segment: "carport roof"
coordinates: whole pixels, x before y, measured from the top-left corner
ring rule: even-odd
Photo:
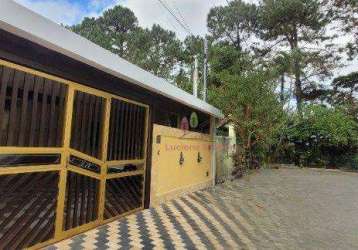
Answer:
[[[1,0],[0,13],[0,28],[15,35],[23,38],[76,60],[96,68],[102,71],[122,79],[151,91],[167,97],[178,102],[221,119],[223,115],[221,111],[209,104],[197,98],[175,86],[164,79],[156,76],[125,60],[61,26],[10,0]]]

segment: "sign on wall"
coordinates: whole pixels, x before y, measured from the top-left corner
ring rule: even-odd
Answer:
[[[192,112],[190,118],[190,127],[193,128],[197,128],[199,124],[199,121],[198,116],[196,112]]]
[[[189,122],[187,118],[187,117],[184,116],[181,121],[180,124],[180,129],[185,130],[189,130]]]

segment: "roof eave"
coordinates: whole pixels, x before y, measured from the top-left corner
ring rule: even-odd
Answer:
[[[223,115],[221,111],[209,104],[193,96],[163,79],[156,76],[123,59],[80,36],[53,22],[10,0],[2,0],[2,5],[0,9],[0,28],[15,35],[23,38],[76,60],[96,68],[102,71],[159,94],[165,96],[178,102],[221,119]]]

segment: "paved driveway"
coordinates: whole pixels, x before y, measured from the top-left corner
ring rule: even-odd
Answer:
[[[150,209],[114,222],[48,248],[53,249],[182,249],[312,249],[358,249],[358,174],[320,170],[283,168],[278,170],[262,170],[240,180],[218,186],[213,189],[198,192],[167,203],[154,209]]]

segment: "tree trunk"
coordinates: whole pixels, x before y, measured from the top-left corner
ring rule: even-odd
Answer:
[[[297,61],[297,66],[295,66],[295,94],[297,105],[297,109],[300,114],[302,110],[302,86],[300,78],[300,69],[299,64]],[[296,65],[296,62],[295,63]]]
[[[281,85],[280,96],[280,100],[283,105],[285,100],[284,95],[284,86],[285,82],[284,73],[282,73],[281,80]]]
[[[295,94],[297,105],[297,109],[300,114],[301,114],[302,108],[303,95],[301,77],[301,69],[300,60],[298,56],[296,55],[294,58],[294,67],[293,69],[295,77]],[[297,29],[295,29],[292,40],[290,43],[292,52],[295,51],[297,52],[298,47],[298,38]]]

